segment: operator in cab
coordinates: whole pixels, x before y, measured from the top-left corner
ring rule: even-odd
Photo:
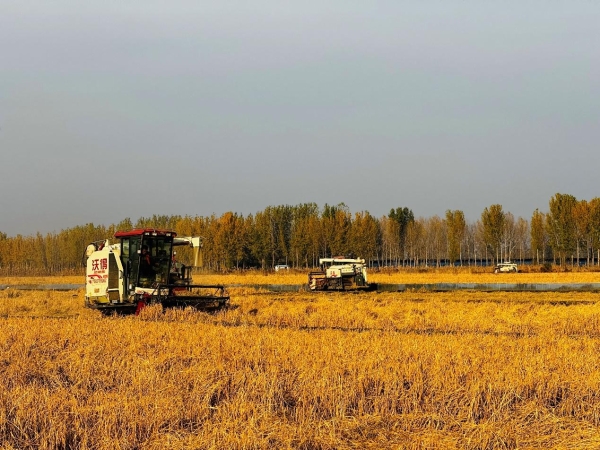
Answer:
[[[140,273],[142,277],[151,277],[154,273],[152,266],[152,260],[147,245],[143,245],[141,250],[140,259]]]

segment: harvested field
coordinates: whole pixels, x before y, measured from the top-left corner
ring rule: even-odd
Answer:
[[[426,270],[422,269],[406,270],[369,270],[369,281],[379,283],[404,284],[466,283],[595,283],[600,282],[600,271],[586,270],[555,271],[543,273],[525,268],[523,272],[513,273],[494,274],[491,268],[471,268],[437,269],[433,268]],[[291,284],[295,285],[307,282],[307,271],[294,270],[279,272],[250,270],[221,274],[207,274],[199,273],[194,276],[194,282],[200,284],[249,285],[260,284]],[[41,284],[83,284],[85,276],[47,277],[0,277],[0,285]]]
[[[543,273],[537,272],[529,272],[494,274],[490,269],[485,270],[481,269],[472,272],[468,269],[445,270],[441,269],[432,269],[428,271],[407,270],[403,271],[369,271],[369,281],[378,283],[399,284],[425,284],[448,283],[517,283],[526,284],[541,283],[595,283],[600,282],[600,272],[584,271],[556,272]],[[251,271],[224,275],[197,275],[194,281],[210,284],[214,283],[237,284],[299,284],[307,282],[307,273],[302,271],[292,271],[284,273]]]
[[[594,448],[600,446],[600,367],[597,358],[600,348],[600,293],[479,293],[475,292],[333,293],[270,293],[234,286],[230,291],[233,308],[213,315],[189,310],[160,311],[151,307],[137,317],[107,317],[83,308],[83,291],[1,291],[0,298],[0,440],[5,448],[220,448],[291,448],[320,449],[361,448]],[[592,282],[570,274],[489,275],[513,283],[516,276],[559,275],[559,281],[545,279],[537,282]],[[232,284],[262,284],[255,279],[245,282],[231,275],[199,278],[195,282]],[[302,273],[255,275],[266,279],[298,283]],[[480,282],[473,279],[437,279],[433,281],[390,281],[395,283]],[[78,283],[72,280],[43,278],[39,283]]]

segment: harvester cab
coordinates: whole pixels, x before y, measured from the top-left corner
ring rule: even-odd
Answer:
[[[201,309],[221,308],[230,302],[223,285],[192,285],[192,266],[179,263],[174,260],[175,248],[179,246],[191,246],[194,250],[194,266],[198,266],[201,244],[200,237],[178,237],[174,231],[145,228],[118,232],[113,236],[119,241],[112,244],[107,240],[90,243],[85,250],[86,280],[86,292],[85,303],[87,307],[107,312],[139,312],[140,308],[148,304],[160,304],[164,307],[180,307],[191,306]]]

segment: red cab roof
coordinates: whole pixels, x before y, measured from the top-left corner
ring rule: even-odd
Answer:
[[[174,231],[161,229],[149,228],[137,228],[127,231],[117,231],[114,236],[116,238],[130,237],[146,235],[153,236],[170,236],[174,237],[177,235]]]

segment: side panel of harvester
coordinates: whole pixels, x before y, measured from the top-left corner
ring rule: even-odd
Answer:
[[[86,265],[86,304],[108,305],[109,304],[120,303],[124,302],[123,267],[119,257],[120,249],[118,245],[110,245],[106,241],[101,243],[90,244],[86,251],[87,260]]]

